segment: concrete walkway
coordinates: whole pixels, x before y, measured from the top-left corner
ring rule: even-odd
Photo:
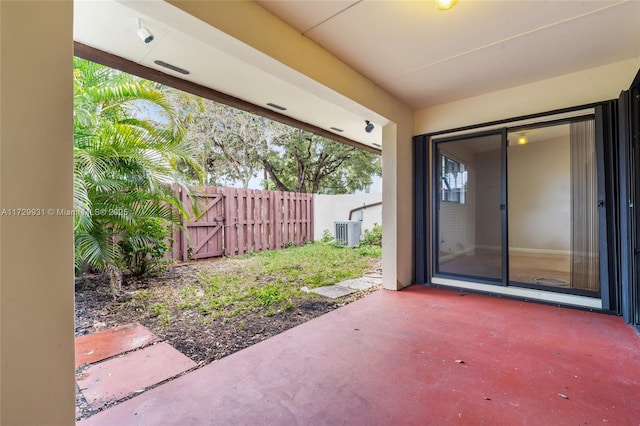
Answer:
[[[638,425],[640,414],[640,340],[634,329],[624,324],[621,318],[576,310],[423,287],[413,287],[399,292],[380,291],[139,395],[79,423],[84,426],[107,425],[333,425],[575,425],[579,424]]]

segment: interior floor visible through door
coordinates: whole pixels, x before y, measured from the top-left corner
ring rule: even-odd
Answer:
[[[512,252],[509,256],[509,281],[514,282],[567,288],[571,287],[570,255],[566,254],[532,253]],[[449,274],[492,277],[500,275],[501,259],[500,249],[482,248],[476,248],[473,252],[462,254],[440,261],[440,272],[444,272]]]

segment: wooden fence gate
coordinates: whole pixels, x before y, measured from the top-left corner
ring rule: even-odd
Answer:
[[[309,194],[275,191],[267,191],[232,188],[205,187],[192,190],[190,197],[179,188],[175,188],[190,217],[183,221],[183,229],[176,229],[173,235],[173,246],[169,257],[183,261],[216,257],[227,255],[242,255],[249,251],[257,252],[265,250],[282,248],[290,244],[300,245],[305,242],[313,240],[313,196]],[[193,208],[192,202],[196,203],[197,209]]]

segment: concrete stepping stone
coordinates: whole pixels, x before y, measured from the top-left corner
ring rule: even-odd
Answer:
[[[348,288],[355,290],[365,290],[375,286],[380,283],[376,280],[364,278],[360,278],[356,279],[348,280],[335,285]]]
[[[354,292],[368,289],[382,283],[381,275],[374,274],[370,275],[368,274],[363,277],[344,281],[334,285],[321,287],[310,289],[303,287],[302,290],[308,292],[317,294],[334,299],[345,296]]]
[[[147,387],[164,381],[196,366],[196,363],[166,343],[162,342],[121,356],[88,366],[77,381],[79,387],[88,404],[94,409],[98,409],[107,404],[142,391]]]
[[[330,298],[334,299],[345,296],[349,294],[353,293],[358,290],[345,287],[338,285],[332,285],[310,289],[309,292],[321,295]]]
[[[84,365],[93,363],[130,351],[140,348],[160,340],[156,335],[139,323],[131,323],[108,330],[88,335],[80,336],[75,338],[75,348],[76,368]]]

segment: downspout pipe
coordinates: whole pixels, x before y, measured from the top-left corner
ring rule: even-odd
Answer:
[[[349,212],[349,216],[348,220],[352,220],[352,214],[357,211],[361,210],[365,210],[366,208],[382,205],[382,204],[381,200],[380,202],[377,202],[369,204],[365,204],[361,206],[350,210]]]

